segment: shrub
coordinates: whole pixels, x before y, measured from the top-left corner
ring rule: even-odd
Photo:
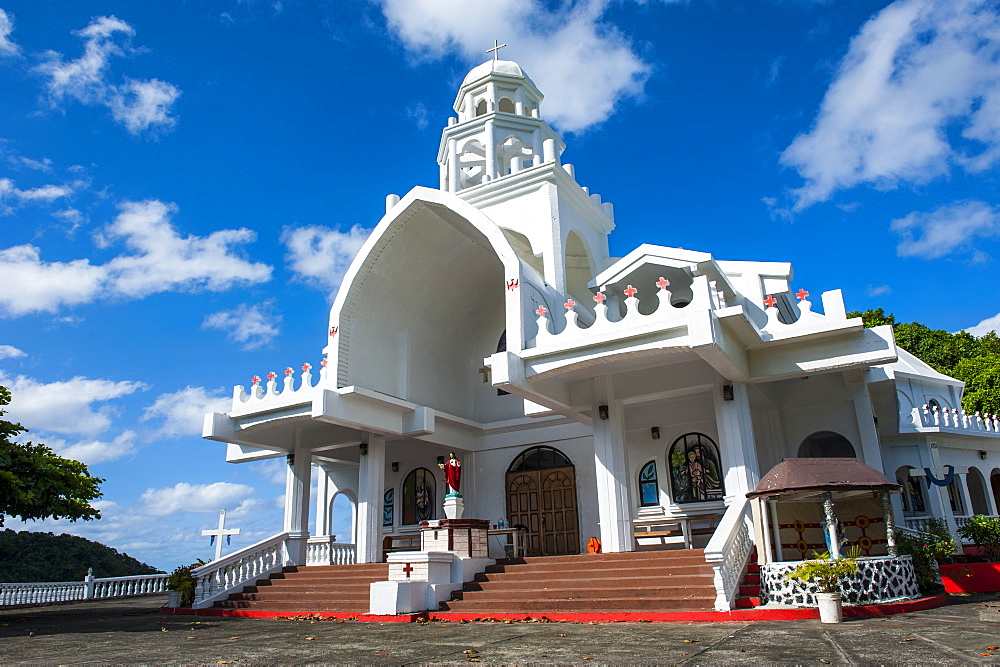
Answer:
[[[181,607],[189,607],[193,604],[197,582],[197,578],[192,574],[192,570],[206,563],[200,559],[192,565],[182,566],[175,569],[168,578],[166,584],[168,590],[181,592]]]
[[[939,560],[947,560],[956,553],[956,546],[945,520],[933,518],[927,520],[925,529],[915,535],[902,531],[897,532],[897,540],[900,553],[911,555],[918,586],[925,595],[939,594],[943,589],[937,565]]]
[[[848,556],[843,556],[833,560],[829,553],[814,553],[814,559],[804,561],[797,568],[786,574],[784,578],[798,580],[806,583],[815,582],[819,587],[821,592],[828,593],[838,592],[840,580],[847,575],[857,573],[858,565],[854,557]]]
[[[976,546],[982,549],[985,557],[992,562],[1000,562],[1000,518],[984,516],[980,514],[971,518],[968,523],[958,528],[958,534],[964,539],[974,542]]]

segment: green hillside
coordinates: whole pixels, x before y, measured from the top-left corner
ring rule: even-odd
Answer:
[[[131,557],[105,545],[72,535],[24,531],[18,532],[8,529],[0,531],[0,583],[59,581],[82,581],[89,568],[93,568],[95,577],[111,577],[159,573],[160,571]]]

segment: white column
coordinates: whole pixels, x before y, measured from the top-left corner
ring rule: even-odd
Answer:
[[[725,490],[727,498],[741,497],[755,488],[760,478],[756,447],[751,418],[746,383],[733,383],[733,400],[724,400],[722,386],[716,386],[713,391],[713,398],[719,438],[721,464],[725,472]]]
[[[485,123],[484,143],[485,155],[485,161],[484,170],[490,181],[498,178],[497,150],[496,133],[494,121],[490,120]]]
[[[330,480],[329,473],[321,466],[317,466],[317,480],[316,503],[314,535],[321,536],[329,535],[331,531],[330,500]]]
[[[964,508],[964,515],[969,516],[974,513],[973,506],[971,500],[971,496],[968,489],[968,483],[967,479],[968,473],[960,473],[956,471],[955,476],[956,480],[952,483],[957,483]]]
[[[869,466],[881,472],[885,472],[883,466],[879,437],[874,422],[874,415],[869,394],[866,383],[862,381],[859,387],[855,389],[852,398],[855,410],[857,423],[861,439],[862,459]]]
[[[458,152],[456,139],[452,138],[448,140],[448,191],[454,193],[458,192],[460,188],[460,158]]]
[[[625,455],[624,407],[614,399],[613,379],[606,377],[595,378],[595,402],[593,410],[593,424],[598,507],[600,524],[600,537],[603,552],[623,552],[632,550],[633,531],[629,499],[629,479]],[[600,405],[607,405],[609,419],[601,419],[599,413]]]
[[[283,530],[289,534],[287,560],[289,565],[304,565],[306,543],[309,536],[309,499],[311,483],[311,454],[297,442],[289,456],[286,477],[286,487],[284,521]]]
[[[356,539],[358,563],[376,563],[381,561],[382,506],[384,490],[385,462],[385,438],[366,432],[364,442],[367,446],[367,454],[360,457],[358,498],[357,507],[357,534]]]

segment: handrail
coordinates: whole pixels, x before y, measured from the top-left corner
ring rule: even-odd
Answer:
[[[126,597],[161,593],[166,591],[167,574],[139,575],[105,578],[95,578],[89,573],[83,581],[57,582],[0,583],[0,606],[6,606],[26,604],[42,604],[103,598]]]
[[[753,546],[750,531],[750,505],[745,496],[734,500],[727,510],[706,547],[704,552],[706,561],[712,565],[714,573],[714,581],[717,594],[715,608],[720,611],[729,611],[734,603],[737,588]]]
[[[220,599],[248,584],[279,570],[290,561],[286,546],[290,533],[283,532],[217,560],[194,569],[191,573],[198,579],[193,606],[199,608],[210,606],[215,600]]]

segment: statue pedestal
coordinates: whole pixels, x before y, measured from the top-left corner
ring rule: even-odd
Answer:
[[[464,500],[460,493],[450,493],[445,496],[444,505],[444,509],[445,515],[448,520],[461,519],[464,513]]]
[[[439,521],[427,521],[421,523],[421,551],[451,552],[460,558],[488,558],[488,546],[487,542],[489,521],[480,519],[444,519]]]

